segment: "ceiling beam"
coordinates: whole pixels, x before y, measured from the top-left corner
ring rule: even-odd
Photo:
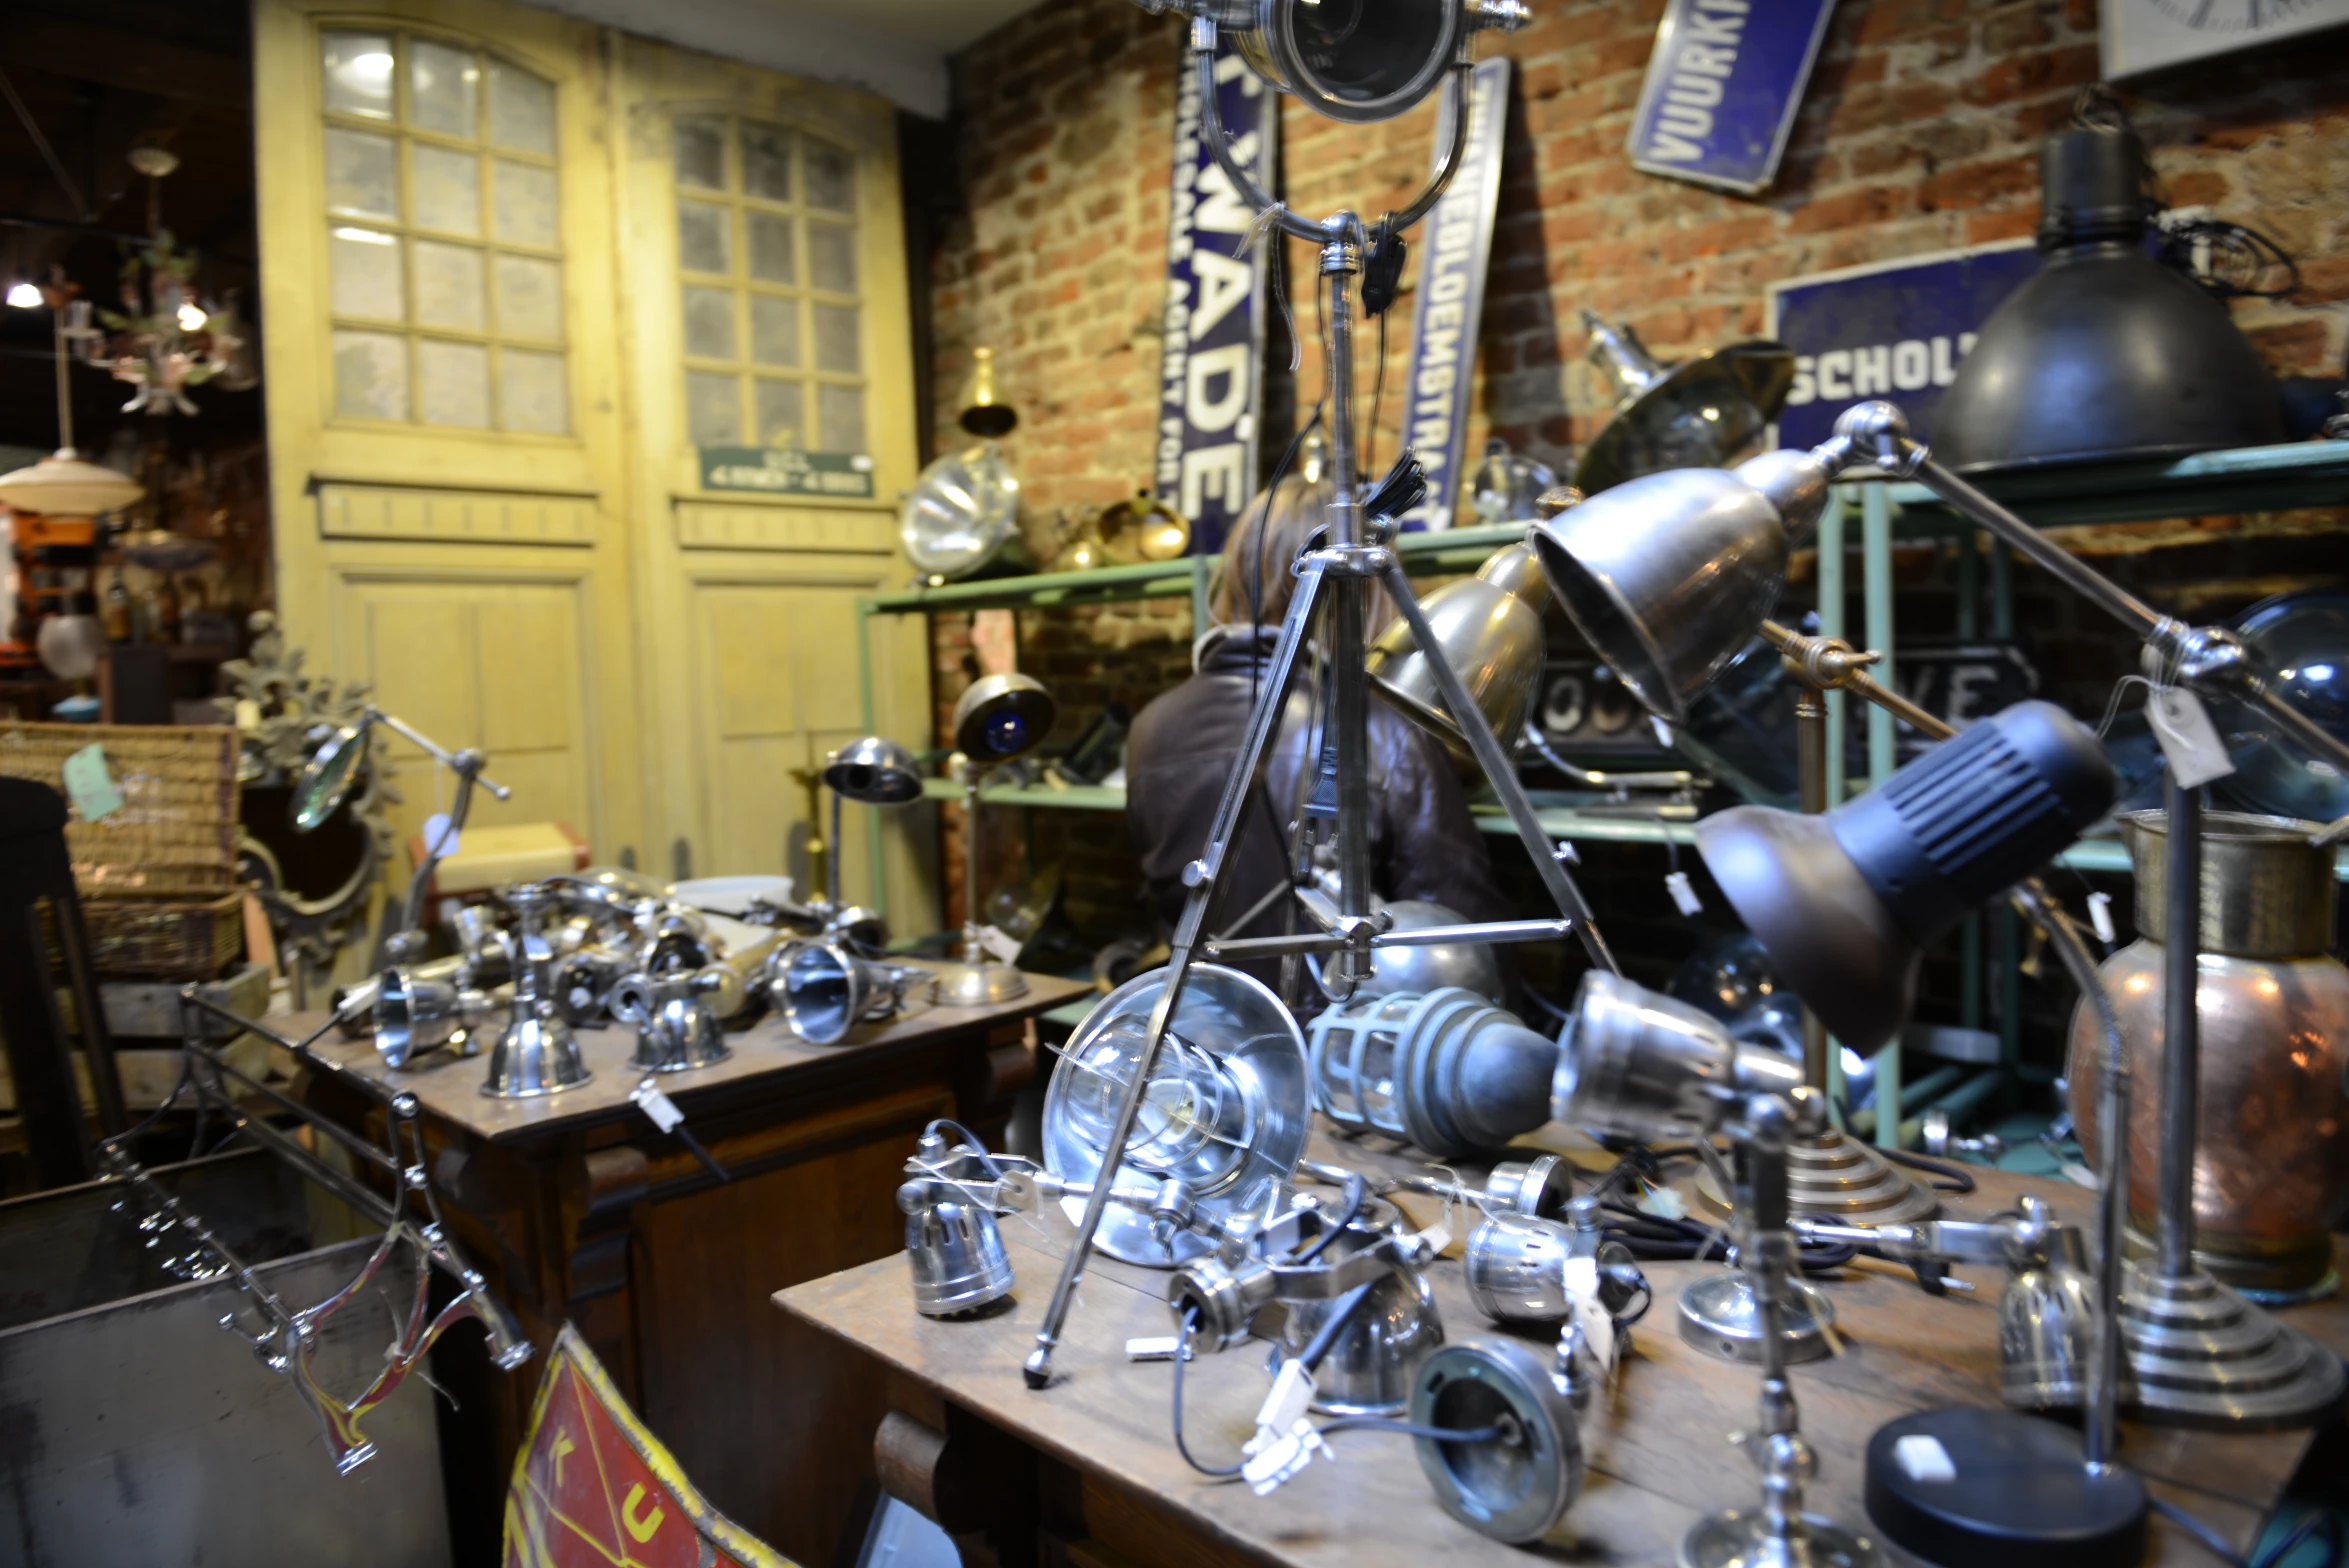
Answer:
[[[6,41],[7,65],[161,97],[181,99],[251,115],[251,68],[248,59],[209,52],[120,30],[51,17],[31,16],[9,22]]]

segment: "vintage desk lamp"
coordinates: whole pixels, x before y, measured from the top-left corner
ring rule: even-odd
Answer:
[[[510,799],[511,791],[486,777],[486,755],[469,747],[450,752],[394,716],[370,705],[355,723],[335,727],[318,746],[294,783],[289,803],[289,824],[296,833],[311,833],[335,813],[370,755],[371,733],[378,724],[413,743],[457,776],[458,786],[442,835],[426,847],[425,859],[413,871],[400,907],[399,923],[383,943],[385,963],[404,964],[422,957],[428,941],[423,930],[424,900],[435,869],[463,828],[477,783],[501,802]]]
[[[965,690],[952,717],[955,744],[963,757],[965,863],[963,961],[938,973],[932,989],[933,1000],[944,1005],[985,1006],[1025,995],[1027,982],[1016,968],[991,958],[984,945],[979,910],[979,811],[981,786],[988,771],[1033,752],[1047,737],[1058,708],[1047,690],[1033,678],[1014,672],[984,677]]]
[[[1816,1455],[1802,1437],[1787,1366],[1783,1320],[1795,1293],[1797,1248],[1788,1205],[1788,1148],[1825,1119],[1822,1096],[1804,1082],[1801,1062],[1733,1039],[1717,1019],[1616,976],[1593,970],[1585,976],[1556,1073],[1552,1112],[1558,1120],[1655,1141],[1705,1140],[1725,1132],[1734,1149],[1733,1229],[1741,1268],[1750,1280],[1763,1384],[1759,1423],[1740,1440],[1764,1476],[1760,1509],[1728,1509],[1699,1521],[1681,1542],[1681,1568],[1737,1568],[1808,1564],[1818,1568],[1875,1568],[1887,1559],[1869,1538],[1803,1509],[1804,1490],[1817,1469]]]

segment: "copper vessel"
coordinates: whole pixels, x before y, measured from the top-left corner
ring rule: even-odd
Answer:
[[[2337,901],[2333,851],[2308,845],[2315,825],[2282,818],[2208,811],[2204,826],[2197,1012],[2200,1021],[2199,1124],[2193,1181],[2196,1260],[2219,1280],[2260,1298],[2292,1300],[2336,1289],[2331,1231],[2349,1208],[2349,969],[2332,955]],[[2145,1247],[2153,1224],[2162,1073],[2165,812],[2147,810],[2121,819],[2136,878],[2137,941],[2106,959],[2100,972],[2115,1002],[2134,1077],[2129,1136],[2132,1249]],[[2069,1096],[2088,1162],[2094,1167],[2099,1040],[2093,1014],[2084,1004],[2075,1010],[2070,1039]]]

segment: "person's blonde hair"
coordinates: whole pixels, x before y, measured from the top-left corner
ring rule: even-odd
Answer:
[[[1309,482],[1295,474],[1284,476],[1277,486],[1258,495],[1226,538],[1218,572],[1210,589],[1209,610],[1216,623],[1224,625],[1280,625],[1289,611],[1295,580],[1292,565],[1315,541],[1314,534],[1324,526],[1334,487],[1325,480]],[[1384,592],[1375,590],[1368,611],[1369,630],[1374,634],[1393,614]]]

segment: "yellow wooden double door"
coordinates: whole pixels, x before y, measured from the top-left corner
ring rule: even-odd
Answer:
[[[255,0],[255,62],[264,342],[280,615],[314,668],[373,684],[378,703],[448,746],[478,746],[512,800],[477,802],[479,822],[561,820],[601,858],[676,877],[804,868],[806,793],[790,776],[862,730],[855,598],[903,578],[890,518],[916,467],[909,323],[892,112],[882,99],[662,45],[502,0],[387,0],[358,8],[313,0]],[[704,451],[725,447],[845,452],[870,497],[753,493],[705,485]],[[918,628],[876,621],[871,693],[879,729],[909,739],[928,731],[926,653]],[[886,892],[900,924],[919,930],[936,905],[920,818],[887,819]],[[393,750],[402,841],[445,799],[446,781],[404,743]],[[870,897],[868,812],[850,811],[846,863],[850,896]]]

